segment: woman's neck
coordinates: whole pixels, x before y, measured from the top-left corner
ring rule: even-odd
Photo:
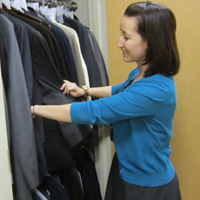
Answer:
[[[145,73],[148,68],[148,65],[142,65],[137,67],[139,67],[139,72],[137,76],[135,78],[133,82],[137,81],[143,78],[144,78]]]

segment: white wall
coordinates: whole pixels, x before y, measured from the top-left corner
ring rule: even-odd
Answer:
[[[78,9],[77,9],[74,14],[78,17],[79,21],[87,27],[89,27],[89,20],[88,5],[88,0],[74,0],[74,3],[75,1],[78,5]]]
[[[0,74],[0,161],[1,165],[0,170],[0,200],[11,200],[13,199],[12,190],[11,173],[10,168],[9,153],[7,135],[7,131],[6,126],[4,102],[3,93],[3,86],[1,72]],[[1,66],[0,68],[0,73],[1,71]]]

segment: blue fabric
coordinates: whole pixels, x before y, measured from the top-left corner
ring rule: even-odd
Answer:
[[[130,85],[121,93],[122,88],[135,78],[135,77],[139,72],[139,68],[137,68],[131,72],[128,78],[124,83],[112,87],[112,96],[108,98],[104,98],[94,101],[90,101],[82,103],[73,103],[71,107],[71,114],[72,122],[75,123],[107,124],[112,123],[114,128],[114,144],[115,142],[116,153],[120,163],[120,175],[124,181],[133,184],[152,187],[167,184],[173,179],[175,172],[174,168],[169,158],[171,153],[170,142],[173,131],[173,122],[176,106],[176,89],[174,79],[173,77],[167,77],[159,74],[139,80]]]

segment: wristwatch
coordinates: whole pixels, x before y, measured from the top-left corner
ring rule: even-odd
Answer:
[[[83,84],[82,88],[84,91],[85,92],[84,97],[90,96],[89,95],[89,90],[88,86],[84,85]]]

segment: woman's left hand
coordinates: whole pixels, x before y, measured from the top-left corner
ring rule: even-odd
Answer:
[[[61,90],[63,90],[63,94],[69,94],[73,96],[74,97],[79,97],[84,95],[84,90],[78,86],[76,85],[78,84],[65,80],[63,80],[64,82],[60,89]]]

